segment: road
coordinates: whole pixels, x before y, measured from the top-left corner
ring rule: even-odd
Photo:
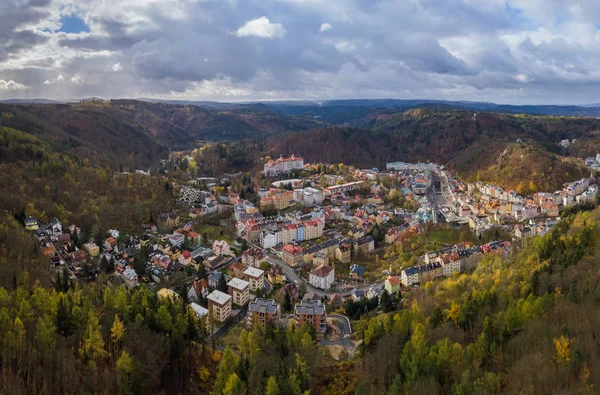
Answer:
[[[75,275],[75,273],[70,268],[68,264],[68,260],[64,257],[63,252],[58,248],[56,246],[52,240],[48,237],[46,237],[45,240],[50,243],[50,244],[54,249],[59,258],[61,265],[65,267],[69,272],[72,278],[77,281],[79,280],[79,277]]]
[[[295,282],[299,287],[304,284],[306,292],[312,292],[317,295],[323,297],[327,297],[336,293],[337,292],[327,291],[314,287],[308,283],[290,266],[279,258],[268,252],[265,256],[265,260],[270,264],[281,268],[286,276],[286,278],[292,282]],[[371,287],[371,284],[367,284],[356,288],[366,291]],[[338,293],[342,296],[347,296],[351,294],[351,289],[348,290],[340,293]]]
[[[228,321],[214,333],[215,340],[227,333],[228,330],[235,324],[245,317],[247,313],[248,309],[248,305],[246,305],[231,319]]]
[[[343,315],[329,315],[326,317],[337,321],[341,324],[341,328],[344,336],[349,335],[352,333],[351,324],[349,318]]]

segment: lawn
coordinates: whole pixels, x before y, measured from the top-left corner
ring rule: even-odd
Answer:
[[[431,243],[436,243],[448,245],[452,245],[460,243],[466,241],[471,241],[477,243],[478,241],[474,233],[468,229],[461,229],[439,228],[434,228],[429,231],[428,236],[428,241]]]

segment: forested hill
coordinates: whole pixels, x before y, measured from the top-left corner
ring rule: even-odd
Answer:
[[[183,149],[189,148],[198,140],[221,141],[234,141],[249,138],[260,138],[283,132],[303,130],[320,126],[322,123],[306,117],[293,117],[281,114],[268,107],[259,105],[241,107],[233,109],[212,109],[195,106],[144,102],[131,100],[115,100],[108,102],[92,102],[57,104],[0,105],[0,126],[6,126],[29,133],[68,149],[73,149],[77,154],[89,157],[108,157],[111,163],[147,165],[164,157],[168,148]]]
[[[366,116],[361,122],[362,128],[331,126],[298,133],[290,133],[268,139],[266,146],[271,148],[271,155],[299,155],[309,162],[344,163],[361,167],[384,167],[386,162],[392,161],[423,162],[432,161],[450,166],[466,178],[475,178],[478,173],[507,187],[517,188],[522,181],[527,185],[531,181],[540,188],[555,189],[585,172],[579,162],[565,157],[595,155],[595,148],[600,146],[600,120],[569,117],[529,116],[491,113],[478,113],[474,119],[472,112],[434,109],[416,109],[403,112]],[[526,158],[518,155],[509,163],[501,160],[501,155],[518,140],[527,153]],[[568,150],[561,150],[557,143],[564,139],[577,139],[577,143]]]

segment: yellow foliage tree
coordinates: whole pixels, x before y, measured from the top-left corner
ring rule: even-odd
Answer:
[[[563,336],[554,339],[555,349],[555,360],[556,362],[565,364],[568,363],[571,357],[571,349],[570,347],[571,343],[571,339],[563,335]]]

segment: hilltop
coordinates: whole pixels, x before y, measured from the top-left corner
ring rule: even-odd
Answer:
[[[190,105],[155,103],[130,100],[116,100],[108,102],[88,102],[61,104],[44,104],[0,105],[0,126],[7,126],[34,135],[59,147],[104,164],[147,167],[165,157],[169,149],[187,149],[197,141],[232,141],[261,138],[283,132],[303,130],[321,126],[321,122],[308,118],[283,115],[268,107],[259,105],[245,106],[233,109],[211,109]]]
[[[415,109],[401,112],[371,114],[360,121],[362,128],[335,126],[315,129],[300,133],[289,133],[266,140],[272,156],[295,154],[304,157],[306,162],[318,161],[330,163],[344,163],[360,167],[375,167],[384,168],[386,162],[393,161],[421,162],[433,161],[444,164],[454,169],[467,179],[474,179],[478,173],[483,180],[496,181],[505,187],[517,188],[522,181],[528,186],[530,180],[539,188],[554,189],[586,172],[579,161],[559,155],[586,156],[595,154],[594,147],[598,146],[599,120],[570,117],[531,116],[490,113],[478,113],[475,118],[471,112],[455,110],[429,109]],[[557,143],[563,139],[577,139],[577,144],[563,153]],[[521,141],[522,151],[514,146],[517,141]],[[525,160],[513,161],[522,155]],[[519,163],[518,169],[514,167],[514,163]]]

